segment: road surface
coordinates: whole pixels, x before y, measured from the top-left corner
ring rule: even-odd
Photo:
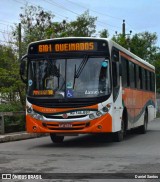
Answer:
[[[70,175],[77,173],[82,175],[86,173],[96,174],[103,173],[108,174],[113,173],[124,174],[129,173],[137,175],[145,172],[148,176],[151,173],[159,173],[159,179],[160,177],[160,119],[156,119],[150,123],[148,127],[148,132],[145,134],[141,134],[129,133],[126,137],[124,141],[118,143],[112,142],[110,138],[103,140],[99,137],[91,135],[83,135],[76,137],[67,137],[64,139],[64,143],[58,144],[53,144],[49,136],[45,137],[25,140],[5,143],[0,143],[0,173],[61,173],[67,173]],[[84,179],[79,179],[75,180],[73,179],[70,181],[89,181]],[[148,181],[148,179],[141,179],[141,181]],[[93,179],[90,181],[98,181],[98,179]],[[54,181],[65,181],[58,179]],[[109,181],[104,179],[100,179],[103,181]],[[154,180],[153,181],[160,181],[160,179]],[[64,179],[68,182],[70,179]],[[21,180],[24,181],[30,181],[28,180]],[[111,179],[110,181],[116,181]],[[117,180],[120,181],[125,181],[123,180]]]

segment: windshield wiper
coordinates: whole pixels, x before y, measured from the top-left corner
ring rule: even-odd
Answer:
[[[73,86],[73,90],[75,85],[75,80],[77,77],[78,79],[81,74],[88,60],[88,55],[85,55],[81,63],[78,68],[77,70],[76,67],[76,63],[75,66],[74,77]]]

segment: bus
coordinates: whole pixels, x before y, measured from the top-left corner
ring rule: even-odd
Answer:
[[[148,63],[111,40],[103,38],[69,37],[67,38],[60,38],[50,39],[33,42],[29,44],[27,54],[22,57],[20,67],[20,74],[23,81],[27,85],[26,94],[26,130],[30,133],[49,133],[51,138],[52,142],[59,143],[63,142],[65,136],[84,134],[101,134],[103,136],[110,132],[114,141],[118,142],[123,140],[127,131],[135,128],[141,133],[146,133],[148,122],[154,119],[156,115],[155,102],[155,67]]]

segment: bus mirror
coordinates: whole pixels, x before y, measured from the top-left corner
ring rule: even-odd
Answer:
[[[24,75],[25,73],[25,67],[26,63],[25,62],[21,62],[20,67],[20,75]]]
[[[21,78],[24,83],[27,83],[27,77],[26,74],[27,76],[26,71],[26,62],[28,61],[24,60],[28,57],[26,56],[25,56],[21,59],[20,70],[20,74]]]

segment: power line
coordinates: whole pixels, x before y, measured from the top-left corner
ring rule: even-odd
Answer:
[[[101,15],[112,18],[120,20],[123,20],[121,18],[115,17],[111,15],[102,13],[95,10],[94,9],[90,9],[90,11],[94,12]],[[72,0],[65,0],[67,1],[78,6],[86,9],[86,7],[76,2],[70,1]]]
[[[0,40],[0,42],[11,44],[15,44],[15,42],[8,41]]]
[[[56,15],[54,14],[57,18],[57,14],[59,17],[62,17],[66,19],[69,18],[56,12]],[[52,5],[51,3],[46,0],[42,0],[44,1]],[[64,20],[61,18],[60,18],[60,19]],[[50,11],[49,9],[48,11]]]
[[[76,2],[74,2],[71,0],[67,0],[65,1],[71,4],[64,3],[66,4],[64,4],[60,3],[56,1],[56,2],[53,0],[42,0],[45,2],[55,7],[55,6],[59,8],[75,15],[81,16],[80,15],[77,11],[73,10],[72,9],[73,6],[70,5],[73,4],[79,7],[85,8],[85,9],[87,8],[82,5]],[[118,28],[118,29],[122,28],[115,25],[109,24],[103,21],[97,20],[96,19],[96,23],[97,25],[109,30],[110,31],[114,31],[115,33],[115,30],[113,28]],[[88,9],[91,11],[98,14],[106,17],[113,18],[119,20],[121,20],[121,18],[115,17],[108,14],[102,13],[97,11],[93,9]],[[55,17],[59,16],[61,18],[59,19],[65,20],[63,19],[68,19],[68,17],[66,17],[63,13],[63,15],[60,13],[53,12],[54,11],[52,10],[47,10],[52,12],[54,13]],[[25,0],[26,1],[14,0],[15,2],[25,5],[28,3],[29,4],[36,5],[37,7],[37,4],[35,4],[29,1]],[[0,19],[0,24],[3,24],[9,26],[8,24],[2,23],[5,22],[10,24],[14,24],[12,23],[7,21],[1,20]],[[3,32],[1,30],[1,33],[9,34],[11,33]],[[71,7],[69,8],[68,9],[68,4]],[[44,9],[46,9],[45,7]],[[112,28],[110,28],[111,26]]]
[[[52,4],[67,11],[79,16],[79,14],[74,11],[71,10],[67,8],[63,5],[59,3],[55,2],[53,0],[49,3]]]
[[[37,4],[34,3],[29,1],[25,0],[25,4],[24,2],[17,1],[19,0],[13,0],[21,4],[26,5],[27,3],[32,5],[37,6]],[[57,15],[54,14],[55,17],[59,19],[63,19],[60,17],[65,17],[66,19],[66,17],[58,13],[56,13]],[[48,11],[52,11],[51,10],[44,8]],[[44,1],[48,2],[45,0],[44,0]],[[39,6],[40,5],[38,5],[38,6]]]
[[[11,35],[12,33],[7,32],[1,29],[0,28],[0,32],[6,34]]]
[[[5,23],[0,23],[1,24],[2,24],[9,26],[9,23],[11,25],[15,24],[5,20],[1,20],[0,18],[0,22],[4,22]],[[6,24],[6,23],[7,23],[8,24]]]
[[[67,11],[73,14],[80,16],[80,14],[76,12],[71,10],[71,9],[65,7],[63,4],[55,2],[52,0],[48,1],[50,0],[42,0],[53,6],[55,6],[59,8]],[[109,24],[108,23],[97,20],[97,24],[99,24],[99,26],[106,28],[105,24],[106,25],[112,27],[119,28],[119,27]],[[55,13],[58,15],[65,18],[65,19],[69,17],[65,17],[65,16],[58,13]],[[17,0],[13,0],[15,1],[25,5],[25,3],[20,2]],[[28,3],[35,5],[35,4],[32,3],[28,1],[25,2]],[[100,14],[103,14],[104,16],[108,16],[105,14],[97,12]],[[92,10],[90,10],[96,12],[98,11]],[[114,18],[119,19],[119,18],[114,17]],[[76,4],[78,3],[73,3]],[[68,1],[69,3],[69,0]]]
[[[43,0],[50,4],[54,6],[56,6],[67,11],[79,16],[80,16],[80,14],[67,8],[63,5],[62,4],[53,2],[53,0],[49,1],[47,0]],[[112,27],[119,28],[119,27],[112,25],[108,24],[108,23],[97,20],[98,21],[96,21],[98,25],[99,23],[99,26],[106,28],[105,24],[106,25]],[[113,29],[110,30],[115,31]]]

